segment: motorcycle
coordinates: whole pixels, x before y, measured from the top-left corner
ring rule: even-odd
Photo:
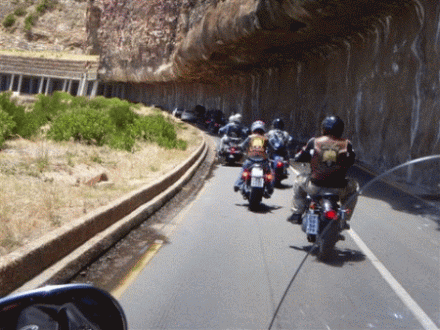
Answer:
[[[66,284],[64,285],[51,285],[41,288],[5,297],[0,299],[0,329],[104,329],[127,330],[128,328],[126,317],[124,312],[118,301],[107,292],[103,290],[87,284]]]
[[[279,187],[281,185],[281,181],[287,178],[288,178],[288,171],[287,171],[289,164],[289,162],[285,160],[284,159],[283,157],[278,155],[274,155],[270,160],[271,167],[274,173],[274,182],[275,186]]]
[[[259,206],[263,198],[270,198],[272,193],[270,187],[274,178],[273,174],[270,170],[265,172],[262,162],[255,162],[249,169],[245,169],[242,174],[243,184],[241,188],[241,192],[243,196],[243,198],[249,200],[249,210],[256,210]]]
[[[309,244],[297,246],[298,250],[306,252],[301,262],[278,305],[268,329],[276,329],[281,323],[283,328],[293,328],[297,323],[297,314],[292,315],[292,301],[297,301],[298,289],[293,289],[299,273],[307,267],[315,267],[310,263],[305,262],[309,255],[320,257],[325,263],[329,262],[330,268],[357,260],[369,259],[377,270],[385,277],[390,276],[390,285],[395,286],[398,291],[405,292],[404,287],[388,272],[384,263],[395,265],[394,260],[399,259],[402,268],[393,270],[403,276],[410,270],[411,277],[418,279],[411,289],[428,296],[432,294],[438,306],[438,242],[438,230],[440,219],[440,156],[436,154],[410,160],[379,174],[375,174],[361,165],[353,166],[349,172],[349,176],[357,181],[359,188],[356,194],[359,198],[354,209],[349,200],[341,205],[336,195],[327,194],[321,190],[321,196],[310,196],[308,208],[302,218],[302,230],[307,233]],[[358,317],[357,311],[353,310],[351,315],[346,313],[347,308],[340,308],[345,317],[341,326],[340,319],[334,327],[345,328],[353,328],[352,320]],[[406,320],[396,318],[392,323],[383,324],[375,323],[376,328],[394,328],[405,327]],[[425,328],[438,328],[428,314],[419,309],[414,314],[421,312],[424,316],[419,318],[420,323],[426,322]],[[377,252],[386,255],[385,261],[379,259],[361,238],[373,236],[368,245],[374,245]],[[356,242],[342,246],[341,232],[352,238]],[[361,291],[369,285],[375,285],[374,279],[370,284],[360,280],[358,284]],[[352,230],[345,227],[343,221],[349,217]],[[320,302],[310,307],[317,309],[322,307],[321,299],[315,299]],[[331,308],[326,317],[332,318],[335,312]],[[376,242],[386,239],[385,249],[381,251],[384,246]],[[409,304],[418,305],[408,294]],[[402,232],[395,236],[395,228],[402,228]],[[369,224],[365,227],[359,222],[363,220]],[[336,244],[334,251],[329,250]],[[422,259],[427,261],[422,266]],[[314,271],[309,269],[307,275]],[[339,281],[333,278],[334,284]],[[322,285],[327,281],[322,279]]]
[[[206,114],[205,125],[205,126],[209,133],[213,135],[217,135],[220,128],[224,125],[225,125],[226,121],[224,118],[223,113],[219,110],[211,110]]]
[[[323,260],[327,259],[330,255],[336,243],[340,240],[344,240],[344,238],[341,234],[342,230],[349,229],[349,225],[346,222],[346,217],[350,211],[341,207],[338,194],[330,192],[325,192],[321,194],[307,197],[309,207],[303,215],[302,226],[302,231],[307,234],[307,239],[309,242],[316,243],[318,249],[317,254],[318,259]]]
[[[270,165],[274,174],[274,182],[275,186],[280,186],[282,180],[288,178],[288,172],[287,170],[289,166],[289,161],[285,159],[285,155],[287,155],[287,149],[283,142],[277,138],[272,137],[269,139],[270,151],[271,149],[270,156]]]
[[[243,157],[243,152],[239,145],[242,141],[241,138],[231,137],[229,137],[227,143],[224,147],[219,153],[219,157],[223,162],[224,164],[231,165],[235,164],[241,161]]]
[[[223,125],[222,123],[217,122],[213,119],[210,119],[206,121],[205,125],[207,128],[209,133],[210,133],[213,135],[217,135],[218,131]]]

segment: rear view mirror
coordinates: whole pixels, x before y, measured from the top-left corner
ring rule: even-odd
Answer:
[[[103,329],[126,330],[127,326],[125,315],[118,302],[108,293],[91,285],[81,284],[67,284],[50,286],[6,297],[0,299],[0,330],[10,330],[14,329],[21,330],[41,330],[62,329],[71,330],[88,329],[99,330]]]

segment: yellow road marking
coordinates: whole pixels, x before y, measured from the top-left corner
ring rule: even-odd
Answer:
[[[150,246],[142,259],[140,259],[130,272],[121,282],[111,293],[116,299],[120,298],[125,290],[132,284],[140,273],[154,256],[158,251],[163,244],[162,242],[155,242]]]

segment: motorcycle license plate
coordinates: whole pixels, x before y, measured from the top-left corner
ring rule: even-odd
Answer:
[[[307,223],[306,232],[308,234],[316,235],[318,234],[319,224],[319,216],[316,214],[307,214],[306,219]]]
[[[263,169],[259,168],[253,168],[251,174],[251,187],[254,187],[263,188],[264,186]]]

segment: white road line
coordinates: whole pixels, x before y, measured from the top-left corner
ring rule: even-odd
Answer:
[[[412,298],[404,288],[400,284],[377,258],[361,239],[351,228],[348,232],[358,246],[371,262],[394,291],[422,325],[424,329],[429,330],[440,330],[436,325],[422,309]]]
[[[437,326],[414,300],[378,259],[361,239],[354,231],[352,228],[348,232],[349,234],[358,246],[367,257],[398,296],[407,307],[411,311],[415,317],[422,325],[425,330],[440,330]],[[293,171],[296,175],[300,173],[292,167],[289,168]]]

